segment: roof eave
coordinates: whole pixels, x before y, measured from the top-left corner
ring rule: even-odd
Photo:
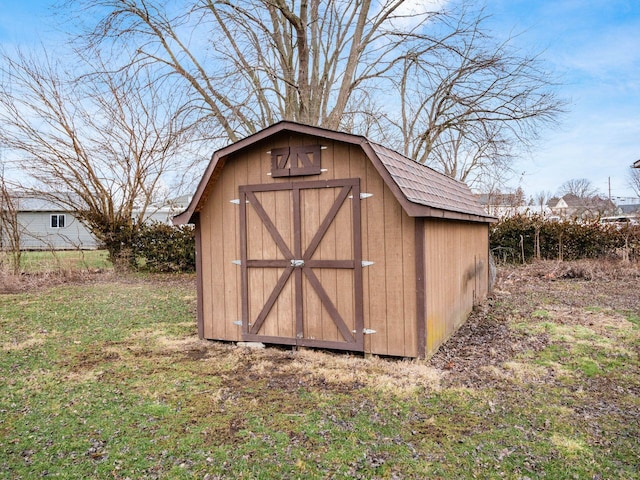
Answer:
[[[436,208],[412,202],[410,201],[408,205],[403,207],[408,216],[412,217],[431,218],[437,219],[456,220],[473,222],[492,223],[498,222],[498,218],[488,215],[480,215],[471,213],[461,212],[439,208]]]

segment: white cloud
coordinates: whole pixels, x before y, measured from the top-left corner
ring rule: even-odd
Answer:
[[[442,10],[451,0],[406,0],[394,10],[392,24],[397,28],[410,28],[416,25],[423,20],[425,15]],[[379,0],[372,10],[376,14],[388,9],[398,2],[391,0]]]
[[[448,0],[405,0],[398,8],[395,12],[399,15],[407,16],[420,15],[422,14],[441,10],[448,3]]]

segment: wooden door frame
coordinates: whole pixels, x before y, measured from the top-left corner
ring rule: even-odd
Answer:
[[[360,192],[360,178],[320,181],[303,181],[239,186],[240,212],[242,331],[242,340],[356,351],[364,351],[363,285],[362,272],[362,246]],[[313,255],[336,216],[348,198],[352,198],[353,260],[311,260]],[[314,268],[353,269],[354,321],[354,331],[349,329],[313,271]],[[302,250],[302,235],[300,193],[303,189],[342,188],[304,252]],[[303,280],[305,276],[345,341],[324,340],[304,338],[304,302],[302,296]],[[257,334],[286,283],[293,274],[295,305],[295,326],[296,334],[295,338],[263,335]],[[292,195],[294,240],[292,252],[278,232],[274,224],[257,199],[254,192],[271,192],[290,191]],[[254,205],[254,209],[285,259],[252,260],[247,258],[247,203]],[[284,268],[283,272],[253,325],[249,324],[249,293],[248,268]],[[301,259],[303,264],[293,264]]]

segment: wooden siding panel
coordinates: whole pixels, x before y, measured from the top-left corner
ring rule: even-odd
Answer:
[[[268,231],[265,224],[260,219],[261,232],[261,250],[257,257],[251,256],[248,258],[269,259],[279,258],[279,249],[275,241]],[[263,285],[261,294],[263,301],[260,307],[262,309],[266,301],[276,286],[279,278],[277,269],[273,268],[262,268],[262,275]],[[261,205],[271,222],[275,222],[276,214],[276,192],[261,192],[255,196],[259,198]],[[274,305],[268,315],[263,333],[268,336],[278,336],[279,330],[279,319],[277,305]],[[250,289],[250,295],[254,294]],[[256,317],[249,317],[252,319]]]
[[[204,338],[213,338],[213,303],[212,299],[214,288],[212,279],[213,261],[211,254],[213,246],[212,230],[214,230],[212,218],[212,214],[208,209],[200,213],[200,221],[201,243],[202,247],[200,263],[201,267],[201,273],[200,277],[203,284],[202,293],[202,329]]]
[[[239,176],[242,180],[246,174],[238,163],[234,163],[229,166],[229,178],[227,182],[222,182],[223,194],[222,202],[223,216],[222,235],[224,239],[223,253],[224,301],[224,316],[221,320],[224,325],[224,339],[240,340],[241,327],[234,323],[241,320],[241,267],[233,263],[241,258],[240,249],[239,216],[238,205],[231,203],[231,200],[238,198],[237,182]]]
[[[473,307],[474,303],[484,298],[487,293],[487,282],[488,274],[486,262],[488,251],[488,228],[486,224],[479,224],[434,220],[426,220],[425,225],[425,253],[427,292],[427,355],[433,354],[441,344],[445,341],[465,322]]]
[[[301,229],[302,241],[302,254],[307,248],[317,231],[319,225],[322,220],[321,215],[320,192],[316,189],[303,189],[300,193],[301,197],[302,213]],[[303,278],[303,290],[304,294],[305,316],[305,338],[317,339],[322,338],[322,325],[323,309],[321,301],[306,277]],[[301,254],[298,258],[302,258]]]
[[[354,259],[353,243],[354,242],[353,233],[352,202],[360,199],[347,198],[338,213],[332,229],[332,240],[335,246],[335,254],[337,259]],[[355,329],[354,280],[354,271],[337,270],[333,272],[335,276],[335,305],[351,331]],[[331,163],[327,164],[333,178],[353,178],[350,171],[351,151],[348,145],[341,143],[331,142]],[[341,334],[336,330],[336,335],[341,339]]]
[[[335,259],[340,257],[337,256],[338,246],[336,236],[336,222],[333,222],[327,231],[312,258],[320,260]],[[339,312],[338,299],[339,288],[338,285],[338,272],[334,269],[320,269],[316,273],[319,279],[331,301],[335,304]],[[329,340],[342,340],[337,328],[328,312],[323,308],[321,314],[321,338]],[[325,189],[319,192],[319,201],[323,208],[323,215],[326,215],[327,211],[334,202],[337,195],[337,189]],[[352,290],[352,286],[347,286],[350,292]]]
[[[249,293],[248,312],[248,321],[252,324],[262,310],[271,291],[264,281],[264,269],[248,269],[248,289]],[[256,212],[255,207],[248,204],[247,209],[247,259],[264,259],[262,249],[264,245],[263,240],[263,234],[269,235],[265,231],[264,225]],[[258,147],[241,153],[233,160],[239,163],[243,163],[247,165],[246,185],[252,185],[263,183],[263,168],[262,149]],[[236,185],[236,189],[241,185]]]
[[[403,277],[403,307],[404,329],[404,356],[417,357],[418,353],[416,295],[416,267],[415,220],[401,210],[402,224],[402,247]]]
[[[426,221],[426,232],[425,253],[427,277],[427,354],[433,353],[437,343],[446,338],[446,307],[448,300],[446,296],[448,284],[441,277],[447,272],[446,259],[445,255],[450,251],[446,244],[447,240],[445,236],[446,231],[441,231],[441,224],[431,221]],[[440,255],[435,254],[440,251]]]
[[[210,245],[210,249],[203,249],[203,281],[212,287],[203,289],[205,297],[204,308],[204,333],[207,338],[225,338],[224,331],[224,325],[220,320],[224,318],[224,297],[213,293],[224,291],[224,277],[221,273],[223,269],[224,256],[219,254],[222,252],[225,239],[219,232],[224,231],[222,207],[208,209],[202,213],[201,220],[203,227],[203,245]],[[223,183],[219,183],[211,193],[211,199],[215,205],[220,205],[223,200]]]
[[[351,199],[347,198],[344,202],[336,217],[334,228],[334,243],[336,246],[336,258],[341,260],[346,259],[354,259],[354,245],[355,239],[353,233],[353,227],[352,202],[356,202],[360,199]],[[348,326],[350,331],[355,330],[355,287],[354,270],[336,270],[336,297],[335,304]]]
[[[385,185],[384,204],[384,218],[383,223],[385,231],[385,275],[387,280],[385,293],[386,297],[386,314],[388,346],[387,354],[403,356],[405,352],[404,303],[404,283],[402,249],[403,240],[402,229],[402,209]]]
[[[415,261],[416,275],[415,279],[416,299],[416,324],[417,346],[417,356],[421,358],[426,358],[426,352],[427,331],[426,320],[427,313],[426,290],[426,277],[425,254],[425,218],[415,218],[414,223],[415,254],[416,256]]]
[[[291,276],[285,285],[274,307],[277,311],[278,319],[278,336],[295,338],[296,334],[295,327],[295,303],[293,287],[293,276]],[[286,246],[291,250],[293,243],[292,199],[289,191],[281,191],[276,194],[274,223]],[[277,269],[277,276],[279,279],[285,269]],[[278,248],[277,254],[277,258],[285,258]]]
[[[360,189],[361,193],[372,193],[368,181],[369,175],[377,173],[374,168],[364,154],[361,148],[353,145],[349,145],[347,153],[343,154],[349,157],[349,178],[360,178]],[[361,222],[360,226],[362,239],[361,252],[363,261],[372,261],[370,257],[372,252],[376,252],[377,246],[370,247],[370,242],[367,235],[370,221],[374,225],[376,220],[371,218],[370,203],[380,199],[375,196],[360,200]],[[369,276],[372,267],[364,267],[362,271],[363,301],[363,307],[364,329],[373,329],[370,321],[371,309],[369,300],[371,296],[371,292]],[[377,335],[364,335],[364,351],[368,353],[372,352],[371,339]]]
[[[247,259],[255,259],[259,260],[264,259],[263,252],[263,236],[264,226],[255,209],[247,204],[246,215],[247,255]],[[248,269],[248,290],[249,294],[248,311],[248,317],[250,324],[254,321],[262,310],[266,300],[265,296],[270,292],[265,292],[266,288],[264,277],[264,269]]]
[[[200,213],[202,242],[203,324],[205,338],[228,340],[239,340],[240,328],[232,323],[241,319],[240,302],[240,267],[231,262],[240,259],[239,242],[238,206],[229,202],[238,196],[237,184],[246,182],[246,166],[241,162],[229,162],[211,191],[208,202]]]
[[[366,260],[376,262],[365,269],[367,289],[364,299],[365,309],[368,313],[364,320],[366,326],[377,333],[365,336],[369,341],[369,353],[388,354],[387,333],[387,298],[385,293],[387,287],[385,250],[386,251],[384,224],[384,182],[372,165],[367,167],[366,183],[368,192],[374,195],[365,200],[366,228],[362,233],[368,254]]]

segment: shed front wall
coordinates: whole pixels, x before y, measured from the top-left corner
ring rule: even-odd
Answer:
[[[360,192],[373,195],[360,201],[362,260],[375,263],[362,269],[362,314],[366,331],[375,331],[364,336],[364,351],[373,354],[417,357],[416,308],[415,223],[403,210],[359,146],[308,136],[287,133],[276,135],[234,154],[228,158],[198,211],[201,253],[199,261],[201,285],[200,330],[203,338],[233,341],[242,340],[242,330],[238,323],[242,319],[241,268],[236,263],[242,256],[239,205],[230,202],[240,197],[240,186],[325,180],[359,179]],[[271,161],[270,151],[274,148],[322,144],[322,173],[316,175],[276,178],[270,177]],[[291,327],[294,306],[291,293],[286,286],[274,307],[272,327],[277,334],[295,339]],[[282,270],[275,269],[251,275],[252,304],[263,305]],[[291,206],[284,196],[272,195],[273,201],[265,194],[263,204],[279,230],[289,236],[286,219],[290,214]],[[322,271],[321,281],[336,303],[348,312],[351,301],[341,297],[345,284],[351,280],[340,272]],[[277,254],[272,238],[259,228],[247,232],[249,248],[253,251],[264,251],[267,259]],[[325,311],[319,306],[310,321],[316,330],[315,335],[327,335],[335,340],[337,332],[329,328]],[[320,248],[339,252],[343,245],[340,239],[344,233],[337,228],[327,232],[328,238]],[[328,202],[323,192],[318,191],[317,202]],[[314,212],[318,207],[311,204],[305,206],[305,212]]]
[[[425,221],[425,242],[424,242],[426,278],[426,355],[430,356],[466,321],[474,305],[480,303],[488,294],[488,267],[489,237],[487,224],[429,219]]]

